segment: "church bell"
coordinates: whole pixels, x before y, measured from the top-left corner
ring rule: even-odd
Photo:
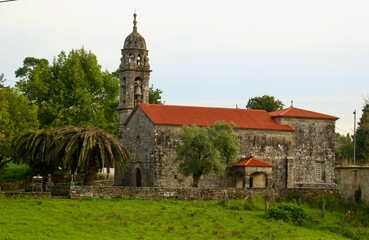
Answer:
[[[139,86],[135,86],[135,95],[142,95],[141,87]]]

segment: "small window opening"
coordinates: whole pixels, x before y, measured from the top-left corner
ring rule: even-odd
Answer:
[[[315,176],[317,180],[323,181],[323,164],[319,162],[318,163],[317,161],[316,166]]]

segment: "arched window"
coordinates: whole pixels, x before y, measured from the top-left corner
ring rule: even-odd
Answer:
[[[136,170],[136,187],[141,187],[142,185],[142,176],[141,171],[138,167]]]
[[[140,53],[137,57],[137,65],[141,65],[141,58]]]

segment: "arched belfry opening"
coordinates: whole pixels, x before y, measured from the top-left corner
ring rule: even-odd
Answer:
[[[120,93],[119,104],[117,109],[118,113],[118,126],[122,127],[137,104],[147,104],[149,97],[149,83],[151,70],[150,67],[147,48],[145,39],[138,33],[137,26],[137,15],[136,13],[132,16],[134,17],[133,26],[133,30],[126,38],[124,42],[123,49],[121,49],[121,62],[119,67]]]
[[[135,82],[134,85],[134,105],[135,107],[138,103],[142,103],[143,101],[143,94],[142,83],[142,79],[139,77],[137,77],[134,82]]]

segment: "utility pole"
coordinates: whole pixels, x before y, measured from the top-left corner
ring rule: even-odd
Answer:
[[[353,113],[354,115],[354,137],[353,142],[354,146],[353,161],[355,166],[356,162],[356,108]]]

